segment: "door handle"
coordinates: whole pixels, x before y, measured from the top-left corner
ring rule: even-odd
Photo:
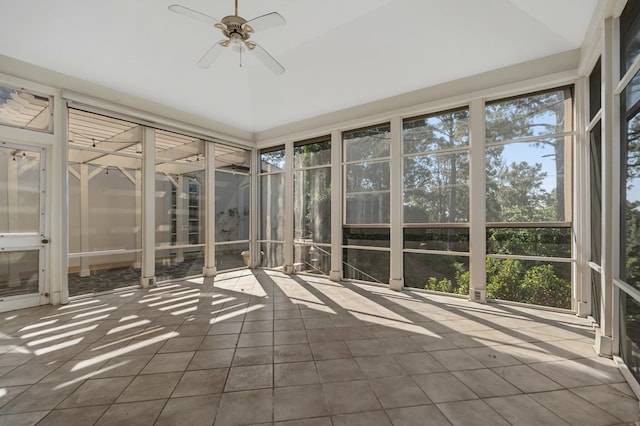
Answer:
[[[49,242],[49,240],[45,238],[44,237],[41,241],[42,244],[48,244]]]

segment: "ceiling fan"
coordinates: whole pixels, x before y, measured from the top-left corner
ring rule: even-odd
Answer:
[[[169,5],[169,10],[179,14],[199,20],[220,29],[226,38],[215,43],[201,58],[197,63],[200,68],[209,68],[213,63],[227,47],[241,54],[245,51],[251,52],[268,68],[275,74],[279,75],[285,72],[284,67],[264,49],[260,45],[248,39],[257,31],[262,31],[282,25],[286,23],[283,17],[275,11],[249,20],[244,19],[238,15],[238,0],[235,0],[235,14],[225,17],[220,21],[210,16],[184,6],[176,4]]]

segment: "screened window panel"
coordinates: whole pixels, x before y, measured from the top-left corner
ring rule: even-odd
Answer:
[[[621,75],[624,75],[640,52],[640,4],[635,1],[628,1],[620,17],[620,63]]]
[[[346,162],[370,160],[380,158],[386,158],[390,156],[390,125],[381,125],[383,126],[374,127],[346,132],[343,135],[345,155]]]
[[[345,199],[345,224],[388,224],[390,221],[390,191],[380,192],[363,193],[347,195]]]
[[[429,250],[446,251],[469,252],[469,228],[405,228],[403,232],[404,244],[404,249]]]
[[[270,172],[278,172],[284,170],[285,164],[285,152],[284,147],[274,149],[260,151],[261,172],[265,173]]]
[[[190,248],[179,248],[181,249],[164,248],[155,252],[155,270],[156,278],[158,282],[185,278],[191,276],[202,275],[204,263],[204,247],[192,247]],[[196,296],[194,303],[198,301]]]
[[[628,120],[625,130],[627,138],[626,144],[623,145],[623,155],[622,162],[625,166],[624,182],[621,186],[622,210],[624,214],[621,236],[622,246],[621,273],[624,280],[629,284],[640,289],[640,113],[636,108]]]
[[[260,236],[260,240],[284,241],[284,173],[278,173],[276,174],[264,175],[260,177],[261,198]]]
[[[563,228],[548,227],[542,228],[529,227],[525,228],[487,228],[487,254],[503,254],[527,256],[537,256],[567,258],[571,258],[571,228],[567,227]]]
[[[249,232],[250,218],[249,214],[250,204],[250,176],[241,174],[236,174],[220,171],[215,171],[215,183],[216,187],[215,196],[215,212],[216,221],[215,234],[216,242],[225,242],[249,239]]]
[[[601,67],[601,59],[599,58],[594,68],[589,76],[589,100],[590,120],[592,120],[596,115],[601,108],[602,83],[601,78],[602,78]]]
[[[39,152],[29,151],[19,151],[15,149],[6,147],[0,147],[0,233],[40,233],[40,164],[41,158]]]
[[[590,235],[591,241],[590,260],[597,264],[601,264],[601,248],[602,230],[601,226],[602,206],[602,178],[601,167],[602,157],[601,134],[601,123],[599,122],[590,133],[590,228],[591,232]]]
[[[383,284],[388,284],[390,275],[390,253],[387,251],[376,251],[345,248],[343,250],[343,274],[344,278],[371,282]]]
[[[296,272],[300,272],[324,275],[328,276],[331,270],[331,251],[330,247],[305,244],[294,244],[294,267]]]
[[[21,90],[4,87],[0,87],[0,124],[27,129],[40,130],[52,130],[51,121],[52,112],[50,106],[50,98],[37,95]]]
[[[388,161],[380,162],[349,164],[346,167],[346,194],[362,192],[389,191],[390,187],[390,166]]]
[[[418,153],[469,146],[469,112],[466,110],[455,111],[447,113],[408,119],[404,120],[403,125],[403,146],[405,154]]]
[[[260,243],[260,261],[259,263],[261,267],[270,268],[276,268],[281,267],[284,263],[284,243]]]
[[[565,222],[571,220],[571,153],[570,146],[564,143],[566,138],[551,138],[533,142],[513,143],[486,148],[486,205],[488,222],[537,222],[556,221]]]
[[[218,272],[227,270],[250,266],[247,262],[249,261],[249,243],[237,243],[235,244],[216,244],[215,249],[215,255],[216,269]]]
[[[571,99],[570,89],[559,89],[552,91],[490,103],[486,105],[485,112],[486,139],[487,143],[510,140],[526,137],[552,135],[573,130],[571,103],[566,101]]]
[[[304,239],[319,243],[331,243],[331,224],[329,219],[331,215],[331,171],[329,167],[304,170],[299,170],[294,173],[294,238],[298,240]]]
[[[387,247],[386,248],[390,247],[390,232],[388,228],[365,228],[359,227],[353,228],[345,227],[343,230],[343,245],[358,246]]]
[[[620,301],[620,353],[631,373],[635,376],[636,380],[640,380],[640,303],[628,294],[621,292]]]
[[[294,147],[294,167],[297,168],[311,167],[331,164],[331,139],[319,142],[301,144]]]
[[[466,295],[469,294],[469,257],[428,254],[416,253],[404,253],[404,278],[406,287],[418,288],[435,291]]]
[[[242,148],[238,148],[216,143],[214,148],[215,152],[214,161],[215,169],[242,173],[250,173],[251,157],[251,151]]]

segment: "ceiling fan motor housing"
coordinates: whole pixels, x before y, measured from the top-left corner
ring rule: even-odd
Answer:
[[[222,19],[221,22],[225,27],[221,29],[224,35],[232,39],[237,39],[239,38],[244,41],[248,40],[252,31],[251,26],[245,25],[247,21],[243,18],[238,16],[233,15],[231,16],[227,16]]]

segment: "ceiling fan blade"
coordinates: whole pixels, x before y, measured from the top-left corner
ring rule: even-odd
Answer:
[[[246,23],[255,31],[262,31],[286,24],[285,20],[278,12],[273,12],[268,14],[267,14],[251,19]]]
[[[169,10],[182,15],[199,20],[205,23],[215,26],[219,21],[212,17],[197,11],[181,5],[173,4],[168,7]]]
[[[224,50],[225,47],[222,43],[226,40],[222,40],[212,46],[202,57],[197,63],[197,66],[204,69],[209,68],[213,63],[220,55]]]
[[[261,62],[275,74],[280,75],[284,73],[285,69],[282,65],[265,50],[259,45],[255,44],[254,48],[250,50]]]

